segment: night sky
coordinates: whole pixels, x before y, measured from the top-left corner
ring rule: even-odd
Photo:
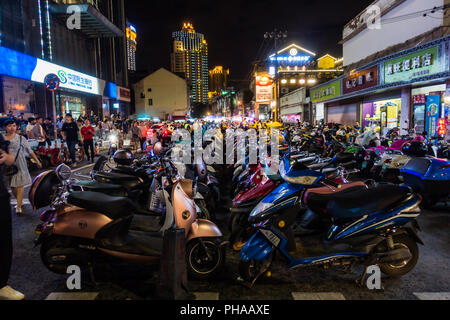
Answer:
[[[130,22],[137,28],[138,38],[137,64],[138,70],[151,72],[162,67],[170,69],[171,32],[180,30],[183,22],[188,21],[192,22],[196,31],[204,34],[209,46],[209,66],[222,65],[230,68],[230,79],[244,86],[254,61],[268,56],[273,50],[273,44],[264,43],[264,33],[276,29],[288,31],[287,45],[293,42],[314,52],[319,56],[329,53],[337,58],[342,57],[342,46],[338,44],[342,37],[343,26],[373,2],[373,0],[341,0],[337,1],[299,0],[295,1],[253,0],[193,0],[189,1],[167,0],[125,0],[126,14]]]

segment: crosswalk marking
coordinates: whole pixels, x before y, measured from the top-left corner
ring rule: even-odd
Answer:
[[[84,301],[95,300],[99,294],[99,292],[53,292],[44,300],[74,300],[72,301],[79,300]]]
[[[418,299],[423,300],[450,300],[450,292],[420,292],[418,293],[414,293],[414,294]]]
[[[343,294],[338,292],[292,292],[291,294],[294,300],[346,300]]]
[[[196,300],[219,300],[219,292],[195,292],[193,293],[196,298]]]
[[[23,199],[22,204],[23,205],[29,205],[30,203],[31,202],[27,199]],[[13,199],[12,198],[10,204],[13,205],[17,205],[17,200]]]

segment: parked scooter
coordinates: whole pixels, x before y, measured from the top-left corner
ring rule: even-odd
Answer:
[[[41,246],[41,260],[50,271],[64,275],[69,265],[87,266],[92,270],[94,263],[107,263],[120,262],[146,264],[159,263],[162,252],[163,231],[172,228],[184,229],[186,238],[186,255],[187,269],[190,275],[199,279],[209,278],[222,267],[225,259],[224,244],[221,240],[222,234],[217,226],[210,221],[198,219],[194,199],[196,187],[192,180],[179,180],[171,187],[163,189],[166,211],[160,218],[160,223],[149,232],[129,231],[135,213],[139,210],[130,199],[122,197],[114,197],[94,192],[74,192],[70,188],[71,169],[63,164],[54,171],[48,171],[41,174],[34,180],[30,190],[29,198],[34,210],[50,206],[52,208],[42,213],[40,218],[42,222],[35,230],[39,236],[35,244]]]
[[[355,190],[339,191],[339,186],[325,179],[323,174],[309,170],[299,170],[290,167],[289,160],[285,158],[280,165],[280,174],[290,186],[284,193],[290,196],[280,204],[277,197],[272,197],[270,202],[262,202],[251,212],[249,220],[258,230],[241,250],[239,271],[243,280],[251,285],[270,268],[276,251],[280,253],[287,261],[287,268],[294,268],[319,265],[334,266],[351,266],[355,264],[369,265],[379,265],[383,272],[392,276],[402,276],[411,271],[417,263],[418,257],[417,242],[423,244],[415,230],[419,226],[415,220],[420,214],[420,196],[415,195],[409,187],[388,184],[370,188],[359,188]],[[303,250],[297,253],[295,240],[291,227],[305,202],[307,206],[316,206],[316,210],[331,219],[332,225],[327,232],[318,235],[302,236],[301,241]],[[304,200],[306,187],[320,186],[324,184],[336,188],[337,192],[322,196],[319,201],[310,200],[313,195],[321,194],[311,190]],[[289,204],[287,211],[278,209]],[[412,226],[405,226],[410,222]]]
[[[422,206],[425,208],[431,208],[438,202],[443,201],[445,202],[450,201],[450,161],[448,160],[433,158],[412,158],[400,171],[406,185],[411,187],[423,197]]]

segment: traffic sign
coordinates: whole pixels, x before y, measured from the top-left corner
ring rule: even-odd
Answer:
[[[60,80],[58,76],[55,74],[49,74],[45,77],[44,81],[44,85],[47,90],[52,91],[52,92],[57,90],[58,89],[60,84]]]

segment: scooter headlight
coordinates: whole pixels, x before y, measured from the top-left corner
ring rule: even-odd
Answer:
[[[66,181],[69,179],[70,179],[72,173],[70,167],[69,167],[63,163],[56,168],[55,172],[58,178],[62,181]]]
[[[273,207],[273,203],[260,202],[252,211],[250,214],[250,217],[255,217],[259,215],[260,213],[264,212],[270,208]]]

